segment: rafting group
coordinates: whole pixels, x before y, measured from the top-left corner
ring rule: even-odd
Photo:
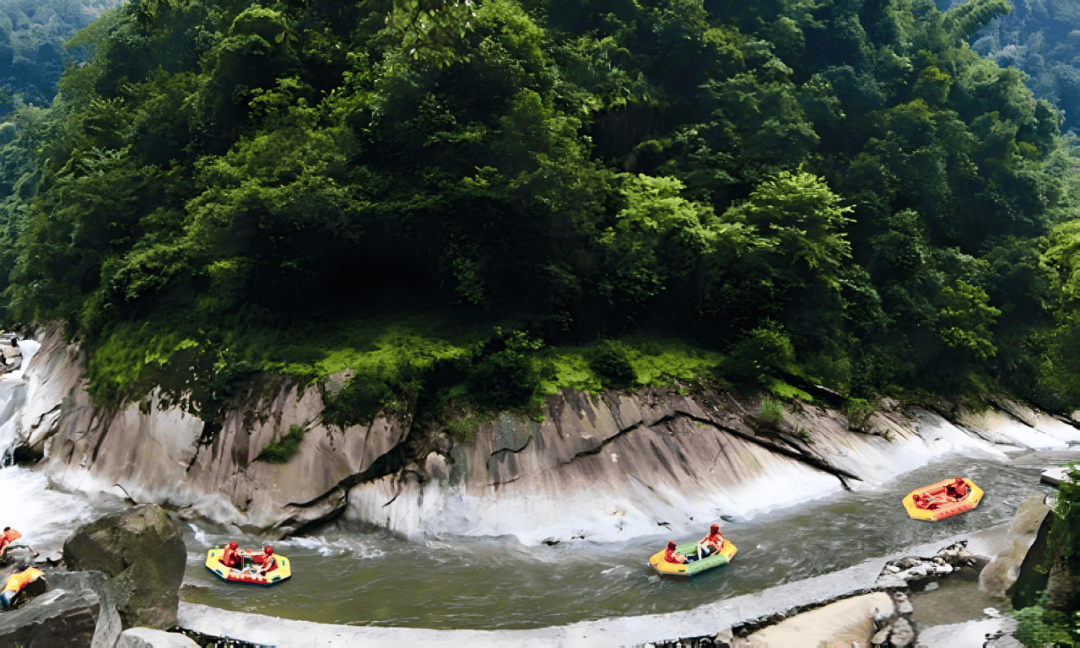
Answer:
[[[678,544],[674,541],[669,541],[666,549],[656,553],[649,560],[649,564],[661,575],[685,576],[689,577],[715,567],[727,565],[738,549],[720,533],[719,524],[713,524],[708,534],[702,540]],[[935,521],[956,515],[972,509],[981,501],[983,491],[967,478],[955,477],[916,489],[903,498],[902,502],[910,517],[921,520]]]
[[[291,568],[289,559],[275,554],[272,546],[266,545],[261,551],[257,550],[240,549],[237,542],[231,541],[224,548],[216,547],[208,551],[205,567],[221,579],[228,582],[267,586],[277,585],[291,577]]]

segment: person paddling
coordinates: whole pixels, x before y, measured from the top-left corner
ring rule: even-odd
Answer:
[[[226,547],[220,560],[226,567],[240,569],[243,565],[243,560],[242,558],[237,550],[238,545],[235,541],[231,541]]]
[[[262,562],[256,566],[254,571],[259,575],[264,576],[275,567],[276,561],[273,555],[273,547],[268,545],[264,549],[264,554]]]
[[[21,533],[9,527],[5,527],[2,533],[0,533],[0,557],[3,557],[6,553],[11,543],[23,537]],[[38,556],[37,552],[29,544],[24,546],[30,551],[33,556]]]
[[[714,554],[720,551],[723,547],[724,539],[717,524],[712,524],[709,533],[698,543],[697,550],[698,559],[700,560],[704,557]]]
[[[686,557],[676,551],[676,543],[670,540],[664,554],[664,560],[669,563],[673,563],[677,564],[686,563]]]
[[[946,487],[946,496],[959,501],[968,494],[970,489],[961,477],[957,477],[954,481]]]

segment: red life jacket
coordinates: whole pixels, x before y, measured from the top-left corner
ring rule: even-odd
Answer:
[[[266,555],[265,553],[261,555],[257,555],[253,557],[253,562],[260,565],[265,565],[265,570],[266,574],[276,568],[276,561],[273,555]]]
[[[672,549],[666,549],[664,557],[665,561],[670,563],[679,564],[679,561],[675,558],[676,550]]]
[[[224,551],[220,561],[223,564],[228,567],[234,567],[238,563],[242,563],[242,560],[238,554],[237,551],[231,548],[227,547]]]
[[[3,549],[7,545],[15,540],[22,538],[21,533],[13,529],[10,529],[0,534],[0,549]]]
[[[722,533],[718,532],[714,533],[710,532],[710,533],[706,538],[706,542],[714,542],[718,545],[722,544],[723,538]]]

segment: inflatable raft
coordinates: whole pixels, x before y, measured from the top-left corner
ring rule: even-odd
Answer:
[[[946,487],[956,480],[948,479],[916,489],[903,498],[902,502],[910,517],[921,520],[936,521],[968,511],[976,507],[984,494],[982,490],[967,478],[963,478],[964,483],[968,486],[968,494],[958,501],[946,501]],[[929,509],[917,507],[914,501],[915,495],[932,496],[936,501],[941,503],[937,508]]]
[[[208,551],[205,567],[221,579],[228,582],[267,586],[277,585],[291,577],[291,566],[288,558],[275,554],[275,564],[264,576],[254,572],[254,566],[262,564],[264,556],[263,551],[241,550],[237,551],[244,559],[244,569],[227,567],[220,561],[224,552],[224,548],[215,548]]]
[[[713,568],[728,564],[737,551],[737,547],[730,541],[725,538],[723,546],[719,553],[697,560],[697,541],[676,545],[676,551],[686,556],[688,560],[687,564],[671,563],[664,560],[665,549],[651,556],[648,563],[661,575],[669,575],[690,577]]]

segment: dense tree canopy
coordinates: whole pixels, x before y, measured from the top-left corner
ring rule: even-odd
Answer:
[[[601,5],[573,0],[403,1],[282,0],[275,2],[141,0],[107,12],[70,44],[96,48],[91,63],[66,69],[50,110],[20,108],[6,132],[0,279],[6,282],[7,319],[61,317],[103,349],[116,332],[147,321],[196,330],[285,329],[312,311],[335,318],[372,308],[374,297],[404,290],[425,309],[471,309],[495,322],[510,312],[545,344],[577,343],[660,328],[736,358],[754,370],[726,369],[740,380],[781,373],[826,382],[855,396],[916,386],[962,390],[973,375],[1061,410],[1080,405],[1080,382],[1063,349],[1076,334],[1076,165],[1057,107],[1031,97],[1021,73],[978,55],[966,41],[1009,11],[1003,0],[975,0],[940,13],[931,0],[708,0],[613,0]],[[496,338],[475,353],[504,353],[507,338]],[[535,350],[530,344],[508,347],[523,358]]]

